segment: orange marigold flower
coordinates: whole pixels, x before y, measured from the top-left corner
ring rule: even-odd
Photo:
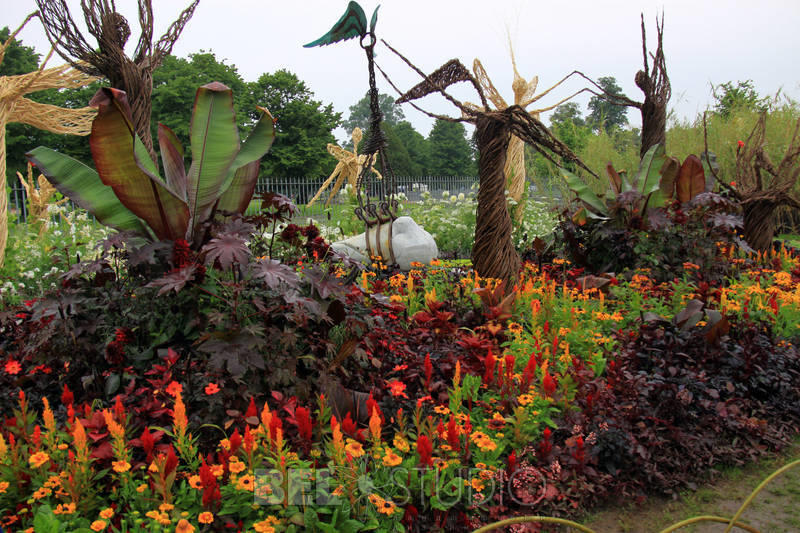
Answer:
[[[235,461],[231,460],[229,464],[229,469],[231,473],[237,474],[245,470],[246,469],[246,465],[240,461]]]
[[[384,501],[381,505],[377,506],[378,512],[384,514],[388,516],[392,515],[396,510],[396,505],[392,502],[388,501]]]
[[[103,520],[96,520],[91,523],[90,528],[94,531],[99,532],[104,530],[107,526],[107,522]]]
[[[394,397],[400,397],[409,398],[405,392],[406,384],[400,381],[395,379],[387,382],[390,392]]]
[[[113,508],[110,507],[103,510],[99,513],[100,518],[107,519],[113,518],[114,512]]]
[[[365,452],[364,451],[362,444],[352,439],[348,439],[348,443],[345,447],[345,451],[353,457],[355,458],[363,456]]]
[[[237,480],[236,487],[238,490],[249,491],[254,491],[254,476],[250,475],[244,475]]]
[[[219,386],[215,383],[209,383],[205,388],[204,390],[206,395],[212,395],[218,393],[220,390]]]
[[[173,380],[165,389],[168,394],[174,397],[176,397],[178,393],[182,393],[183,389],[181,384]]]
[[[15,375],[21,372],[22,368],[19,362],[10,359],[5,363],[4,368],[5,372],[11,375]]]
[[[213,513],[206,511],[201,513],[198,516],[198,522],[202,524],[209,524],[213,523],[214,519],[214,517]]]
[[[113,470],[118,473],[123,473],[129,471],[131,468],[131,464],[126,461],[114,461],[112,464]]]
[[[259,522],[254,523],[253,526],[254,530],[259,533],[275,533],[275,528],[271,526],[267,520],[264,520]]]
[[[148,485],[146,484],[140,484],[140,485],[136,487],[136,491],[141,494],[142,493],[148,488]]]
[[[73,514],[76,509],[76,503],[69,503],[67,504],[59,504],[53,512],[53,514],[59,515],[60,514]]]
[[[38,468],[45,464],[50,458],[46,452],[40,451],[35,453],[29,457],[29,464],[34,468]]]
[[[35,491],[32,497],[36,500],[38,500],[48,496],[52,494],[52,490],[46,487],[42,487]]]
[[[175,505],[167,503],[163,503],[159,505],[159,510],[163,512],[167,512],[173,510]]]
[[[190,487],[194,488],[195,489],[202,489],[203,487],[201,477],[198,475],[191,475],[188,480]]]
[[[382,461],[385,466],[390,467],[398,466],[402,462],[402,458],[390,449],[386,447],[386,453],[383,458]]]
[[[4,481],[0,482],[0,494],[4,494],[7,490],[9,486],[10,485],[8,481]]]
[[[176,533],[191,533],[195,531],[195,528],[185,519],[181,519],[178,523],[175,530]]]

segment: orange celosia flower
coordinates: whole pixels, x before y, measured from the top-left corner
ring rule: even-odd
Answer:
[[[89,454],[88,449],[86,434],[80,420],[76,419],[73,426],[73,442],[79,462],[87,462]]]
[[[125,429],[118,423],[114,420],[113,415],[108,409],[104,409],[102,413],[112,438],[119,440],[124,440]]]
[[[4,460],[7,453],[7,445],[3,436],[0,433],[0,463]]]
[[[377,409],[373,409],[372,413],[369,420],[369,427],[371,435],[376,444],[380,442],[381,438],[381,420],[379,415]]]
[[[55,421],[53,412],[50,407],[48,399],[44,396],[42,399],[44,405],[43,418],[44,423],[45,427],[50,433],[54,433],[56,429]]]
[[[198,515],[198,522],[202,524],[209,524],[213,523],[214,519],[214,517],[213,513],[206,511],[207,512],[203,512]]]
[[[179,390],[175,395],[175,404],[173,410],[173,428],[178,439],[183,439],[186,435],[188,424],[185,405],[182,399],[181,393]]]

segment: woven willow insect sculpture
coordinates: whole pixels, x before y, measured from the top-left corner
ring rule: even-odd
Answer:
[[[155,162],[155,155],[150,127],[153,84],[152,73],[171,52],[173,46],[194,12],[199,0],[194,0],[169,27],[167,31],[157,42],[153,43],[153,11],[152,0],[138,0],[139,21],[141,32],[133,55],[129,58],[125,51],[125,46],[131,34],[130,26],[124,16],[117,12],[114,0],[80,0],[87,31],[97,40],[97,45],[90,45],[75,23],[65,0],[36,0],[47,37],[60,56],[78,70],[93,76],[102,76],[109,80],[111,87],[125,91],[130,105],[136,132]]]
[[[93,108],[70,109],[34,102],[24,96],[30,93],[50,89],[83,87],[95,79],[94,78],[67,65],[47,69],[43,68],[52,54],[52,50],[38,70],[27,74],[0,77],[0,192],[0,267],[3,263],[8,235],[8,228],[6,184],[6,125],[11,122],[24,123],[46,131],[63,134],[89,135],[91,127],[91,122],[97,112]],[[27,17],[21,26],[11,34],[8,40],[0,46],[0,63],[2,63],[6,51],[15,37],[36,13]]]
[[[55,187],[41,173],[38,177],[38,189],[33,177],[33,166],[28,162],[27,181],[20,172],[17,172],[17,176],[20,182],[25,189],[28,202],[28,213],[27,222],[34,225],[40,224],[39,234],[40,238],[47,228],[48,208],[51,202],[52,197],[57,191]],[[53,203],[53,205],[59,205],[69,201],[66,197]]]
[[[359,175],[365,168],[375,173],[379,180],[383,178],[373,166],[375,157],[371,156],[368,161],[368,155],[359,155],[357,151],[358,145],[362,139],[363,135],[361,128],[356,127],[353,131],[351,137],[353,141],[353,151],[349,151],[331,143],[327,144],[327,151],[338,160],[338,164],[308,204],[309,208],[316,201],[329,186],[333,182],[328,198],[325,204],[326,208],[345,183],[355,189]]]
[[[523,196],[526,180],[524,149],[525,142],[516,135],[512,135],[507,152],[504,173],[509,182],[508,189],[509,193],[508,200],[516,203],[518,207],[514,211],[514,216],[517,221],[521,220],[524,210],[524,203]],[[513,104],[525,110],[529,106],[551,92],[573,74],[564,77],[556,84],[539,94],[535,95],[538,84],[538,76],[534,76],[528,82],[519,74],[512,45],[509,39],[509,47],[514,77],[512,84],[514,99]],[[475,78],[484,91],[488,100],[497,111],[502,111],[510,107],[496,88],[479,59],[475,58],[473,65],[473,72]],[[579,91],[550,106],[534,110],[528,110],[529,114],[538,120],[541,113],[551,110],[584,91]],[[469,107],[478,111],[488,111],[490,110],[470,103],[464,103]]]

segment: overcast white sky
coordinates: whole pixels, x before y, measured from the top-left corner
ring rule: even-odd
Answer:
[[[642,64],[639,14],[644,13],[650,51],[655,50],[655,18],[663,10],[666,16],[664,46],[673,94],[671,105],[679,117],[692,119],[712,102],[710,83],[752,79],[759,93],[770,96],[779,90],[794,99],[800,99],[800,71],[796,64],[800,43],[800,0],[672,0],[608,1],[474,0],[383,0],[379,11],[377,34],[428,73],[454,57],[471,68],[474,57],[480,58],[499,91],[510,102],[512,74],[506,34],[510,31],[520,72],[526,79],[538,74],[540,91],[549,87],[572,70],[580,70],[591,77],[614,76],[629,98],[642,98],[632,79]],[[319,48],[306,49],[301,46],[326,33],[348,5],[345,0],[272,1],[268,0],[202,0],[172,52],[180,56],[207,49],[236,66],[246,81],[255,80],[260,74],[286,68],[297,74],[323,103],[330,103],[347,118],[349,108],[367,91],[366,57],[355,40]],[[377,61],[404,91],[420,80],[385,47],[377,47]],[[0,25],[14,28],[37,6],[33,0],[1,0]],[[190,0],[154,0],[157,37],[161,35]],[[22,31],[21,40],[44,54],[49,48],[39,22],[35,19]],[[577,79],[558,88],[535,104],[546,107],[586,85]],[[128,18],[134,33],[129,45],[139,36],[136,0],[117,0],[117,8]],[[405,116],[426,136],[433,120],[404,105]],[[445,101],[430,96],[421,103],[432,112],[452,114],[457,111]],[[455,93],[459,98],[475,101],[477,96],[465,87]],[[378,2],[361,0],[368,19]],[[68,0],[76,18],[80,18],[79,0]],[[633,110],[628,114],[632,125],[640,126],[639,113]],[[380,92],[394,93],[378,73]],[[578,100],[585,115],[588,97]]]

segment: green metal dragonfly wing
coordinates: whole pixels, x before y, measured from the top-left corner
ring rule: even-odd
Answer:
[[[304,45],[304,47],[311,47],[328,45],[356,37],[364,37],[367,33],[367,19],[364,11],[358,3],[351,0],[345,12],[328,33],[314,41]],[[376,23],[377,13],[377,8],[371,20],[371,26],[373,30]]]

